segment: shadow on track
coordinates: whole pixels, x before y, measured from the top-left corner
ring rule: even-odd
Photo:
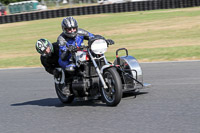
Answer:
[[[52,106],[57,106],[55,107],[59,106],[57,107],[61,106],[61,105],[58,99],[56,98],[45,98],[47,99],[43,99],[30,101],[19,103],[11,104],[11,106],[19,106],[32,105],[43,106],[47,106],[51,107]]]
[[[70,104],[64,104],[60,102],[58,98],[45,98],[47,99],[42,99],[30,101],[19,103],[11,104],[11,106],[18,106],[33,105],[40,106],[53,107],[57,107],[74,106],[95,106],[93,107],[98,106],[102,106],[109,107],[105,105],[107,104],[101,102],[101,100],[75,100]],[[136,98],[137,95],[141,95],[149,93],[147,92],[128,92],[127,94],[127,92],[123,94],[123,96],[122,101],[124,97],[125,98],[130,97]]]
[[[138,92],[131,91],[127,92],[124,92],[123,94],[123,98],[121,99],[131,97],[135,98],[139,95],[149,94],[147,93],[149,92]]]
[[[107,105],[103,103],[98,100],[86,100],[78,101],[74,100],[71,104],[64,104],[60,102],[58,98],[45,98],[47,99],[43,99],[30,101],[19,103],[11,104],[11,106],[18,106],[33,105],[39,106],[54,107],[58,107],[73,106],[105,106]]]

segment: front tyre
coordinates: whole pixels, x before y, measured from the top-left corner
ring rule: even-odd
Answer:
[[[101,92],[103,100],[108,106],[117,106],[121,100],[122,96],[122,83],[120,77],[118,73],[114,67],[113,67],[106,69],[103,74],[104,79],[106,84],[108,88],[105,88],[101,87]]]

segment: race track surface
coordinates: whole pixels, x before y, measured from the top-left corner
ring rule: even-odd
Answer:
[[[86,133],[200,133],[200,61],[190,61],[188,62],[174,62],[152,63],[142,63],[141,65],[143,70],[144,82],[152,84],[151,88],[141,90],[141,94],[137,95],[136,97],[132,94],[126,94],[120,103],[117,107],[108,107],[103,103],[96,101],[76,101],[69,105],[62,104],[58,99],[54,88],[53,77],[47,73],[43,68],[13,69],[0,69],[0,132],[3,133],[79,133],[83,132]]]

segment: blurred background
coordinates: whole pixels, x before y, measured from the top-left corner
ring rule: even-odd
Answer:
[[[98,34],[115,41],[115,45],[109,48],[106,54],[108,60],[112,62],[115,58],[116,49],[124,47],[129,49],[129,55],[136,57],[141,62],[166,61],[195,60],[200,60],[200,40],[199,36],[200,32],[200,0],[58,0],[25,1],[17,0],[1,0],[0,9],[0,68],[17,67],[30,67],[41,66],[39,55],[35,49],[35,42],[41,38],[45,38],[53,42],[55,42],[62,31],[61,26],[61,22],[64,17],[70,16],[74,16],[77,20],[80,28],[82,28],[94,34]]]
[[[109,4],[118,3],[140,1],[146,1],[144,0],[26,0],[1,0],[0,5],[1,15],[13,14],[17,13],[34,11],[41,10],[53,9],[66,8],[77,7],[84,6],[88,6],[102,4]]]
[[[82,15],[92,14],[109,13],[125,12],[140,11],[150,10],[165,9],[182,8],[191,7],[195,7],[200,5],[200,0],[31,0],[27,1],[21,0],[1,0],[0,7],[0,16],[12,15],[16,14],[18,15],[6,17],[1,17],[0,22],[0,24],[3,23],[18,22],[23,21],[27,21],[40,19],[53,18],[65,16]]]

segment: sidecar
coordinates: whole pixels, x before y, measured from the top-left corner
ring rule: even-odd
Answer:
[[[114,64],[116,67],[121,77],[122,82],[123,86],[123,91],[139,91],[139,89],[145,88],[150,86],[151,85],[147,83],[143,83],[143,79],[142,70],[137,60],[133,56],[129,56],[128,54],[128,50],[125,48],[121,48],[116,51],[116,58],[114,62]],[[127,53],[126,54],[125,56],[118,57],[118,52],[123,50]]]

